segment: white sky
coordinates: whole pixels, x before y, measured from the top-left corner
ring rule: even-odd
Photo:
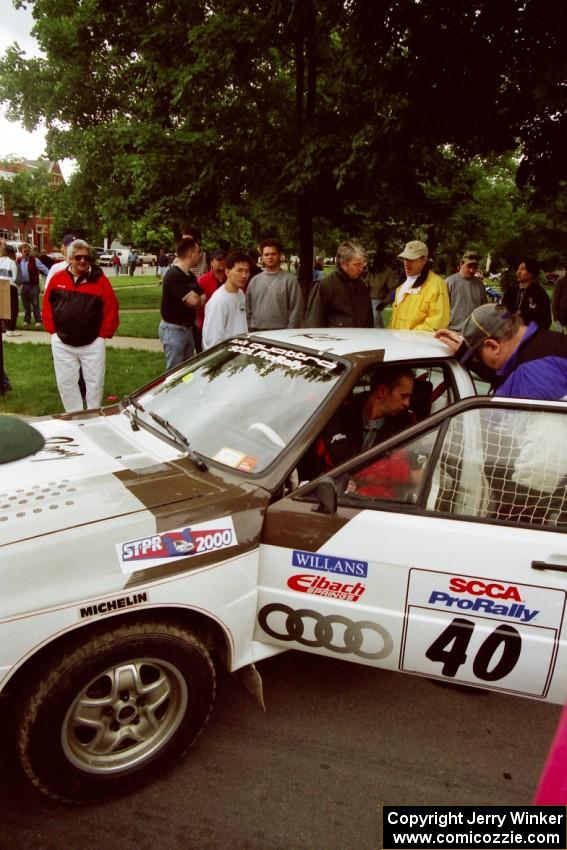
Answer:
[[[29,33],[34,23],[30,8],[15,9],[11,0],[0,0],[0,55],[3,56],[8,46],[17,41],[20,47],[28,56],[40,54],[37,43]],[[0,106],[0,158],[4,158],[11,154],[30,159],[38,158],[45,153],[45,131],[42,127],[29,134],[20,123],[9,121],[5,118],[5,107]],[[59,163],[66,179],[73,170],[74,164],[72,160],[64,160]]]

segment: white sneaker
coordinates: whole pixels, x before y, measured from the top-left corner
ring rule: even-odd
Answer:
[[[40,322],[36,322],[34,326],[36,328],[40,328],[42,327],[42,323]]]

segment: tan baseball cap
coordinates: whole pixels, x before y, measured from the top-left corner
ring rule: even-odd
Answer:
[[[404,250],[398,256],[399,258],[411,260],[415,260],[424,256],[428,258],[428,247],[424,242],[417,240],[406,243]]]

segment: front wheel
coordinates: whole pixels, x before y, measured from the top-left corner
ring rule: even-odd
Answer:
[[[22,699],[17,732],[18,753],[24,771],[34,785],[47,795],[63,801],[80,802],[99,800],[132,789],[171,765],[186,752],[208,720],[215,693],[215,672],[208,650],[198,638],[181,628],[156,622],[118,626],[101,635],[92,636],[81,645],[65,654],[34,683]]]

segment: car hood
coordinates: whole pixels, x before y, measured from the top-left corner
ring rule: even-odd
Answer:
[[[45,447],[35,455],[2,466],[0,490],[0,545],[49,534],[54,532],[149,510],[156,515],[166,506],[196,498],[218,497],[231,483],[217,473],[200,474],[187,458],[164,440],[144,430],[132,431],[126,415],[118,413],[110,416],[87,417],[71,420],[44,420],[33,423],[45,438]]]

